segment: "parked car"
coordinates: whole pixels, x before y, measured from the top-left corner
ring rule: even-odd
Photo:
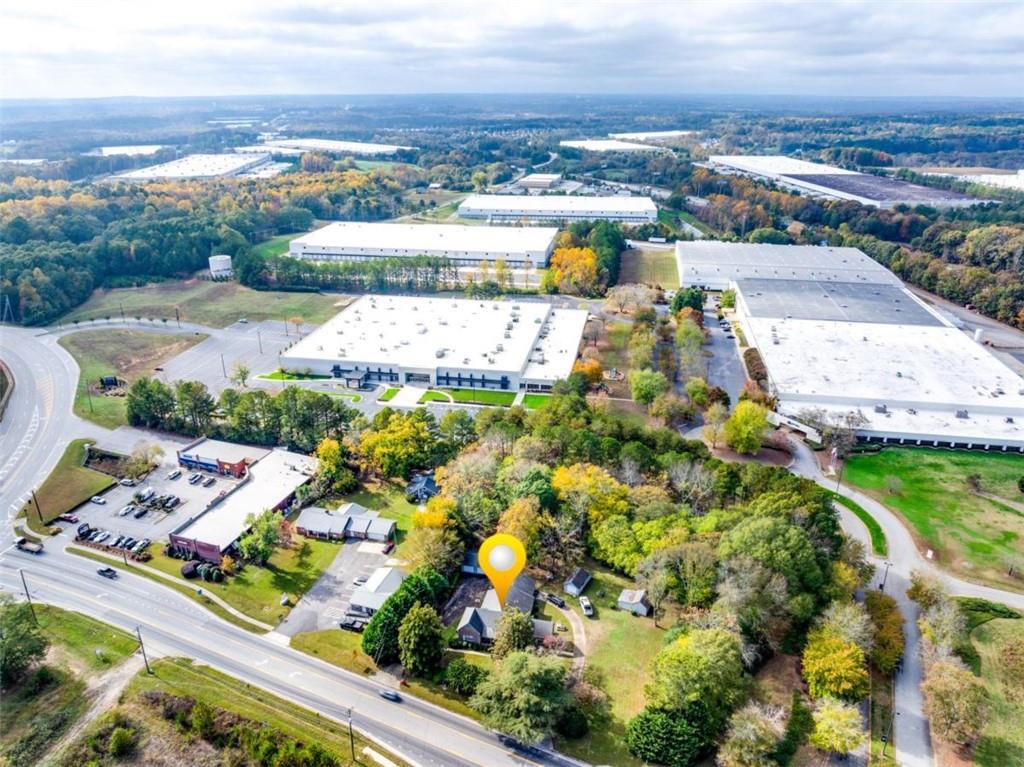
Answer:
[[[180,497],[172,495],[166,499],[164,503],[164,507],[168,509],[172,509],[176,507],[180,502]]]
[[[358,587],[363,585],[367,582],[368,578],[365,576],[360,576],[354,579],[353,584]]]
[[[136,497],[139,501],[144,502],[148,501],[154,497],[155,493],[152,487],[148,487],[143,490],[137,493],[136,492]]]
[[[588,597],[584,596],[580,596],[579,600],[582,611],[586,617],[593,617],[595,612],[593,606]]]
[[[379,689],[379,696],[393,702],[401,702],[402,698],[398,693],[392,690],[388,689]]]
[[[119,535],[114,541],[111,545],[111,547],[117,548],[121,547],[122,543],[126,540],[127,536],[123,535]]]
[[[79,519],[77,515],[69,513],[65,513],[58,516],[58,520],[59,520],[71,523],[78,523]]]
[[[108,531],[102,531],[99,536],[94,541],[98,543],[103,543],[110,538],[112,534]]]
[[[136,508],[133,504],[128,504],[121,509],[118,513],[118,516],[123,517],[128,515],[134,512]]]
[[[94,496],[90,498],[91,502],[98,505],[104,505],[107,503],[106,499],[100,496]]]
[[[101,568],[96,571],[101,576],[112,580],[118,577],[117,571],[110,567]]]
[[[548,593],[545,598],[550,603],[560,608],[565,608],[566,604],[565,600],[558,596],[554,594]]]
[[[87,523],[83,523],[77,528],[76,535],[77,539],[83,539],[88,537],[92,534],[93,530]]]
[[[189,476],[188,480],[189,484],[194,484],[198,483],[202,479],[202,475],[198,473],[194,473]]]
[[[119,481],[119,484],[123,486],[130,487],[135,486],[136,482],[134,479],[128,478],[124,478]]]
[[[357,633],[361,633],[365,627],[365,621],[354,618],[345,618],[339,622],[339,626],[341,629],[351,631]]]
[[[182,472],[180,469],[176,469],[167,474],[167,480],[175,480],[182,476]]]
[[[128,537],[122,543],[121,548],[127,550],[132,548],[138,541],[138,539],[132,537]]]
[[[90,533],[88,540],[91,542],[96,542],[100,536],[104,531],[101,529],[96,529]]]
[[[201,483],[205,487],[211,487],[216,481],[216,477],[208,477]]]
[[[136,519],[140,519],[148,513],[148,508],[142,507],[136,510],[132,516]]]
[[[145,550],[151,543],[151,539],[147,538],[146,537],[132,546],[132,551],[137,554]]]
[[[390,554],[394,550],[395,546],[394,541],[388,541],[383,548],[382,551],[385,554]]]

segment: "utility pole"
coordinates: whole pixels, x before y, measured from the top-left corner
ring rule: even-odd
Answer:
[[[23,585],[25,596],[28,604],[35,624],[38,626],[39,624],[29,592],[23,569],[19,568],[19,572]]]
[[[175,316],[177,324],[180,330],[181,326],[179,309],[176,305],[175,308]]]
[[[348,728],[350,739],[351,758],[354,763],[356,762],[356,757],[354,743],[352,712],[352,708],[348,707]]]
[[[256,330],[259,348],[259,352],[262,356],[263,352],[260,330],[258,327]]]
[[[223,354],[220,355],[220,359],[222,366],[222,371],[225,379],[228,378],[226,371],[226,367],[225,363],[224,356]]]
[[[140,627],[136,626],[136,631],[142,653],[148,674],[153,674],[152,670],[149,664],[143,641],[141,635]]]
[[[125,317],[123,305],[123,302],[119,302],[119,306],[122,322],[125,322]]]
[[[36,509],[38,518],[41,525],[46,526],[42,516],[41,512],[41,508],[37,497],[34,489],[30,491],[32,496],[33,502]]]

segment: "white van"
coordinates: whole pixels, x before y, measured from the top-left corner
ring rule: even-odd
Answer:
[[[152,487],[148,487],[141,491],[138,495],[138,499],[143,502],[150,500],[154,495],[154,491]]]

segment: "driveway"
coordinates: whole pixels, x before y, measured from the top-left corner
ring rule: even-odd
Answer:
[[[338,552],[332,562],[316,582],[306,593],[281,624],[277,627],[276,632],[290,637],[300,633],[337,627],[348,608],[352,594],[356,588],[354,581],[359,577],[368,577],[375,569],[386,565],[388,558],[381,553],[382,544],[359,540],[352,540],[338,544]]]
[[[726,337],[726,332],[719,326],[714,306],[707,305],[704,310],[705,326],[709,332],[708,341],[704,348],[712,355],[706,361],[708,384],[718,386],[727,392],[734,407],[738,400],[747,379],[746,370],[740,357],[739,348],[735,340]]]

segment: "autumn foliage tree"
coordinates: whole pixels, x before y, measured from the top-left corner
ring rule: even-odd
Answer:
[[[811,696],[815,698],[831,697],[855,702],[867,694],[869,679],[864,652],[855,644],[825,632],[815,631],[809,636],[802,660],[803,673]]]
[[[570,295],[591,296],[599,291],[599,278],[597,260],[597,254],[590,247],[560,247],[555,250],[551,257],[549,266],[542,281],[542,289],[548,292],[558,292]]]

